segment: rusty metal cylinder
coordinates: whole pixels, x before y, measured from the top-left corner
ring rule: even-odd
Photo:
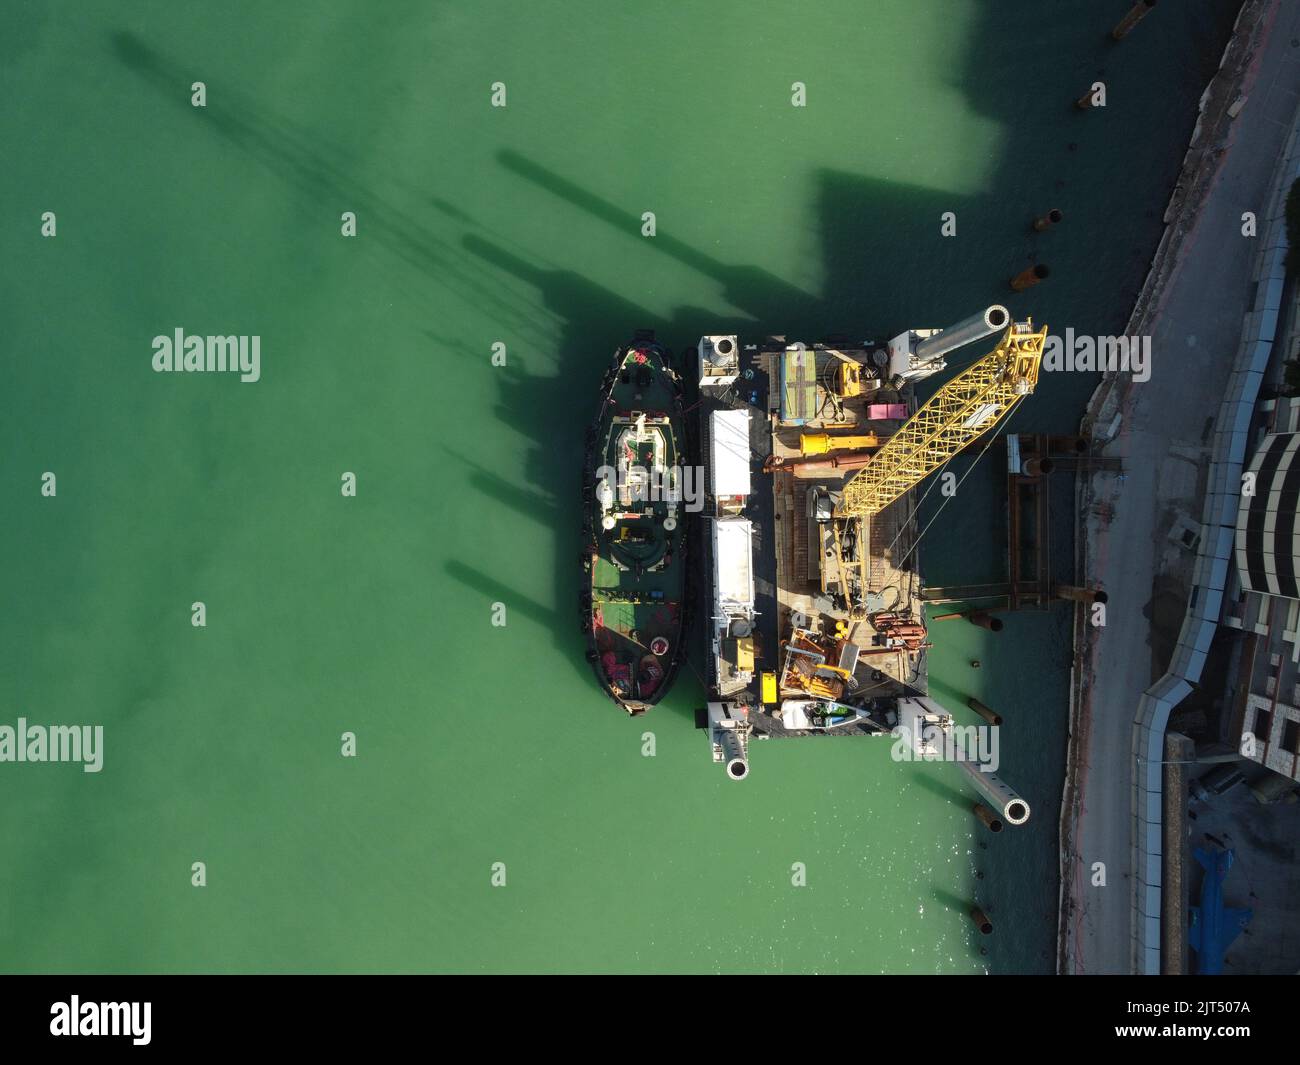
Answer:
[[[978,699],[974,697],[968,697],[967,702],[967,706],[989,724],[996,726],[1000,726],[1003,722],[1002,716]]]
[[[1139,0],[1112,30],[1110,36],[1117,41],[1122,39],[1156,6],[1157,0]]]
[[[1010,287],[1015,291],[1022,291],[1039,283],[1050,275],[1050,268],[1044,264],[1037,264],[1027,268],[1010,280]]]
[[[1088,438],[1084,436],[1052,435],[1047,438],[1049,451],[1060,452],[1071,452],[1075,454],[1084,454],[1088,452],[1090,445]]]
[[[1055,594],[1057,598],[1065,599],[1090,605],[1097,603],[1104,604],[1108,602],[1108,594],[1104,591],[1099,589],[1067,585],[1056,585]]]
[[[978,928],[981,935],[990,935],[993,931],[993,924],[985,912],[979,906],[974,906],[969,910],[969,915],[974,924]]]
[[[834,473],[861,469],[867,466],[874,456],[874,452],[845,452],[837,455],[807,460],[792,460],[785,468],[790,470],[795,477],[803,479],[818,478]]]
[[[976,802],[973,806],[973,810],[978,819],[988,828],[990,832],[997,833],[1003,831],[1004,823],[994,810],[982,803]]]
[[[971,623],[994,633],[1002,631],[1004,624],[1001,619],[996,617],[985,611],[975,611],[966,615],[966,619]]]
[[[1021,472],[1024,477],[1037,477],[1051,473],[1056,466],[1048,456],[1031,456],[1023,461],[1021,465]]]
[[[1059,223],[1063,217],[1063,213],[1058,209],[1051,209],[1046,214],[1035,219],[1033,223],[1034,230],[1039,231],[1044,231]]]

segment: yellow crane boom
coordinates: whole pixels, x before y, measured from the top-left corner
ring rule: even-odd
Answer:
[[[996,348],[945,384],[893,435],[869,463],[846,483],[836,516],[843,518],[866,517],[880,512],[975,439],[1001,422],[1036,385],[1048,328],[1033,331],[1032,319],[1011,325]]]

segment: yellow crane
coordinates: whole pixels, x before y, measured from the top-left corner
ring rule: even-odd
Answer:
[[[859,519],[875,515],[957,454],[960,450],[1001,422],[1036,385],[1048,328],[1035,331],[1031,320],[1011,325],[996,348],[946,383],[890,438],[865,467],[846,483],[835,516]]]

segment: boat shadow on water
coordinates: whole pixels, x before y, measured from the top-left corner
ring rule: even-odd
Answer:
[[[543,375],[514,367],[500,378],[500,418],[535,441],[527,459],[529,489],[547,501],[555,522],[555,610],[537,617],[553,625],[556,639],[575,666],[587,673],[594,704],[600,688],[586,668],[576,593],[580,580],[583,433],[594,415],[599,386],[611,353],[637,328],[654,329],[659,340],[685,355],[702,334],[735,334],[749,340],[776,334],[811,340],[839,334],[861,337],[863,328],[883,337],[909,326],[954,321],[982,303],[1007,301],[1003,274],[1034,241],[1010,225],[1002,242],[973,263],[970,245],[927,240],[925,254],[898,257],[880,249],[914,247],[926,222],[951,209],[966,217],[996,206],[987,197],[968,197],[827,169],[817,172],[815,215],[821,239],[825,287],[814,296],[760,267],[733,265],[700,251],[679,237],[660,234],[649,245],[717,283],[731,309],[726,315],[687,305],[659,316],[575,271],[540,266],[490,240],[470,234],[462,240],[466,251],[537,290],[543,306],[560,321],[560,338]],[[1036,882],[1050,883],[1055,874],[1055,806],[1044,794],[1033,830],[999,847],[975,838],[967,900],[936,882],[931,897],[947,910],[965,915],[972,901],[1008,898],[1007,884],[1020,881],[1029,867]],[[994,970],[1051,971],[1054,922],[1045,914],[1007,927],[996,942],[971,931],[968,946]],[[592,192],[513,151],[498,155],[503,168],[613,228],[620,240],[638,232],[639,219]],[[658,709],[690,717],[703,698],[704,641],[697,607],[688,667]],[[975,796],[928,773],[912,783],[968,816]],[[476,477],[477,487],[512,506],[512,488],[491,475]],[[497,587],[484,576],[458,570],[459,577],[484,594]]]
[[[725,314],[687,305],[665,318],[576,271],[542,264],[476,231],[462,236],[461,245],[471,256],[536,291],[541,307],[559,322],[559,336],[538,373],[528,368],[526,355],[498,369],[498,419],[534,442],[524,450],[517,482],[470,462],[471,484],[493,500],[550,522],[555,534],[554,606],[532,601],[520,605],[525,615],[551,628],[559,647],[590,684],[594,695],[601,690],[586,662],[577,591],[581,582],[584,434],[597,410],[601,381],[614,351],[638,328],[653,329],[659,342],[677,353],[677,368],[685,377],[694,372],[694,344],[702,334],[734,333],[752,341],[774,333],[815,339],[838,333],[851,334],[866,322],[883,329],[935,318],[933,285],[962,269],[960,258],[914,266],[871,254],[870,248],[908,239],[903,220],[937,212],[952,196],[824,169],[818,173],[816,210],[825,249],[827,286],[823,295],[813,295],[761,267],[730,264],[664,232],[647,243],[655,250],[696,271],[720,286],[730,310]],[[497,157],[503,169],[610,226],[620,240],[639,233],[639,217],[515,151],[504,150]],[[695,610],[686,665],[657,709],[691,718],[703,701],[704,649],[700,609]],[[446,565],[449,574],[480,593],[511,603],[519,594],[488,573],[454,560]],[[698,549],[691,564],[696,579],[700,576]]]
[[[496,413],[501,421],[533,441],[524,448],[515,478],[527,487],[522,496],[517,482],[471,462],[471,484],[490,498],[545,522],[553,531],[555,545],[553,601],[549,604],[530,602],[520,607],[526,616],[547,626],[565,656],[591,689],[593,712],[615,712],[589,665],[578,592],[582,584],[585,435],[599,408],[601,383],[615,351],[639,328],[650,328],[667,344],[691,335],[686,321],[666,321],[576,272],[537,266],[488,238],[472,234],[463,237],[465,251],[534,287],[544,308],[561,319],[561,333],[542,374],[529,371],[524,356],[497,370],[499,395]],[[692,719],[703,697],[697,667],[687,663],[652,714],[664,711]],[[519,594],[494,577],[458,561],[447,562],[447,572],[477,592],[514,603]],[[706,322],[707,312],[691,310],[690,321]]]

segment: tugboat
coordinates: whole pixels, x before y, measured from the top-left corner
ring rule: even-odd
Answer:
[[[619,349],[603,381],[600,412],[588,432],[584,475],[583,582],[579,609],[588,644],[587,657],[604,691],[631,715],[643,714],[666,694],[683,656],[687,604],[683,453],[685,444],[681,383],[651,331],[638,331],[631,345]]]

